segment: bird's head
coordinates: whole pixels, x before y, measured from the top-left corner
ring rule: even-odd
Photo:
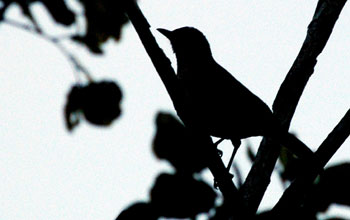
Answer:
[[[192,62],[194,59],[203,60],[204,57],[211,57],[211,52],[209,44],[206,38],[203,33],[196,29],[192,27],[183,27],[172,31],[160,28],[157,30],[170,40],[173,50],[176,55],[178,61],[185,59]]]

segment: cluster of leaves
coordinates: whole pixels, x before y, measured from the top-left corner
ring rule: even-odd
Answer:
[[[121,35],[121,27],[127,23],[128,19],[125,13],[126,1],[134,1],[132,0],[121,0],[117,1],[103,0],[96,1],[86,0],[79,0],[84,7],[87,26],[86,34],[83,36],[74,36],[73,39],[83,43],[94,53],[102,53],[101,44],[105,42],[110,38],[117,40],[119,40]]]
[[[61,46],[58,46],[61,50],[74,65],[78,71],[82,71],[87,77],[90,83],[87,85],[76,84],[70,91],[65,109],[65,116],[67,128],[71,131],[80,121],[81,116],[84,116],[86,120],[95,125],[108,125],[116,118],[120,115],[120,103],[122,96],[121,91],[116,83],[112,82],[93,82],[89,74],[73,55]],[[92,53],[102,53],[101,46],[109,39],[120,40],[122,27],[128,22],[128,18],[126,14],[126,5],[136,0],[121,0],[117,1],[101,0],[79,0],[83,9],[86,22],[86,29],[85,33],[80,35],[74,34],[70,37],[75,41],[83,44],[89,48]],[[0,23],[6,19],[5,13],[9,9],[11,5],[18,5],[21,9],[23,13],[32,23],[33,27],[20,26],[27,30],[28,29],[36,33],[44,36],[52,42],[58,45],[58,39],[49,37],[48,38],[38,25],[31,11],[32,4],[37,3],[41,3],[57,23],[66,26],[74,25],[77,21],[75,12],[67,5],[65,0],[0,0]]]
[[[75,14],[70,10],[69,10],[67,6],[63,0],[54,0],[56,1],[50,0],[1,0],[0,3],[2,4],[2,8],[0,10],[0,22],[3,18],[4,14],[10,5],[14,3],[18,4],[22,10],[23,14],[29,18],[34,24],[35,22],[33,16],[30,10],[30,5],[35,2],[41,2],[47,9],[55,20],[57,22],[63,25],[70,25],[74,23],[75,19]]]
[[[225,206],[215,207],[215,203],[216,195],[212,187],[200,180],[193,178],[193,174],[198,173],[208,166],[209,154],[201,147],[203,143],[199,143],[200,139],[172,115],[164,113],[159,113],[156,119],[157,131],[153,141],[153,151],[158,158],[168,161],[175,168],[175,174],[160,174],[151,190],[149,202],[139,202],[132,205],[119,214],[116,220],[143,219],[159,219],[159,217],[174,218],[189,218],[194,219],[196,215],[203,213],[207,213],[211,210],[217,210],[212,215],[211,219],[221,219],[220,215],[225,211]],[[301,209],[287,216],[283,216],[283,219],[293,219],[301,217],[307,219],[316,219],[318,213],[326,211],[331,204],[338,204],[350,206],[349,200],[350,194],[349,186],[350,184],[350,163],[345,163],[325,169],[320,176],[319,176],[306,196],[304,205]],[[279,174],[282,182],[284,183],[293,181],[303,167],[303,162],[285,148],[281,150]],[[270,211],[266,211],[255,216],[255,219],[277,219],[274,212]],[[254,160],[254,154],[250,147],[248,147],[248,157]]]
[[[177,173],[175,174],[167,174],[163,173],[158,176],[154,185],[151,191],[151,198],[150,202],[139,202],[132,205],[123,211],[117,218],[117,220],[147,219],[151,220],[155,220],[160,217],[175,218],[190,218],[194,219],[195,216],[200,213],[207,212],[214,206],[216,195],[212,188],[203,181],[196,180],[189,176],[184,176]]]
[[[206,143],[201,143],[201,139],[197,138],[195,134],[185,127],[180,121],[170,114],[164,113],[159,113],[156,118],[156,122],[157,130],[153,143],[153,151],[156,156],[160,159],[168,160],[176,170],[176,171],[180,173],[191,174],[198,172],[209,166],[208,161],[210,161],[210,156],[208,150],[202,147]]]
[[[153,149],[156,156],[160,159],[168,160],[175,170],[175,174],[169,174],[163,173],[158,176],[150,193],[150,202],[140,202],[132,205],[121,213],[116,220],[139,219],[158,219],[159,217],[176,218],[192,218],[201,213],[205,213],[214,207],[216,194],[211,186],[200,180],[200,177],[194,178],[194,174],[199,172],[208,166],[208,153],[198,148],[201,146],[196,136],[174,117],[172,115],[164,113],[159,113],[156,119],[157,131],[153,143]]]
[[[72,36],[72,39],[85,45],[94,53],[102,53],[101,45],[109,39],[119,40],[121,36],[121,28],[128,22],[128,18],[125,12],[126,4],[131,1],[136,1],[134,0],[119,0],[115,1],[105,0],[97,0],[93,1],[89,0],[79,0],[84,9],[86,24],[86,32],[82,35],[76,35]],[[27,17],[36,25],[37,29],[41,29],[36,24],[36,23],[30,9],[31,4],[39,2],[43,4],[54,19],[58,23],[66,26],[74,24],[76,21],[76,14],[66,4],[65,0],[0,0],[0,23],[4,18],[4,14],[11,4],[17,4],[22,10],[23,14]]]
[[[74,85],[68,95],[68,99],[65,108],[65,116],[67,129],[71,131],[79,122],[82,115],[86,120],[93,124],[98,125],[107,125],[111,124],[113,120],[117,118],[121,114],[120,104],[122,97],[122,93],[116,83],[109,81],[102,81],[100,82],[91,82],[86,85]]]
[[[324,170],[319,176],[309,191],[306,195],[304,200],[304,204],[297,210],[292,213],[283,213],[283,219],[296,219],[300,218],[312,220],[317,220],[318,213],[327,211],[329,207],[333,204],[337,204],[346,206],[350,206],[350,191],[349,187],[350,183],[350,163],[340,163],[342,164],[335,165]],[[273,211],[267,211],[258,215],[256,219],[262,220],[269,219],[274,219],[278,218]],[[281,179],[285,181],[284,171],[279,175],[281,175]],[[336,217],[331,217],[328,219],[336,219],[341,220],[344,218]],[[301,169],[303,167],[298,167]]]
[[[315,184],[312,192],[312,196],[308,203],[310,210],[315,212],[320,211],[325,211],[332,204],[338,204],[348,206],[350,206],[350,188],[349,190],[350,182],[350,163],[343,163],[328,168],[321,174],[318,180]]]
[[[331,205],[334,204],[350,206],[350,188],[349,190],[350,182],[350,163],[340,163],[340,164],[332,166],[324,170],[318,177],[305,197],[303,206],[298,210],[296,210],[292,213],[284,213],[283,219],[294,219],[301,218],[305,219],[316,220],[319,213],[326,212]],[[279,165],[277,169],[279,177],[285,189],[290,185],[301,172],[305,165],[305,161],[297,157],[285,147],[282,147],[279,159]],[[274,211],[266,211],[257,215],[256,218],[260,220],[281,218],[281,216],[276,217]],[[250,146],[248,149],[248,156],[253,163],[255,156]],[[334,217],[328,218],[341,220],[344,218]]]

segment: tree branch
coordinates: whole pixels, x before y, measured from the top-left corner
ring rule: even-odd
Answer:
[[[127,12],[128,16],[134,27],[138,35],[156,70],[166,88],[167,91],[173,103],[176,110],[181,116],[181,96],[175,72],[171,66],[171,63],[164,53],[158,45],[150,30],[150,25],[144,16],[142,12],[135,1],[131,0],[127,0]]]
[[[317,176],[324,167],[344,142],[350,134],[350,108],[343,118],[323,142],[315,153],[314,158],[306,163],[302,172],[288,188],[284,193],[279,201],[274,208],[273,211],[277,216],[284,213],[288,210],[290,211],[301,207],[304,201],[305,196],[311,187],[313,182]]]
[[[339,0],[335,1],[329,0],[319,0],[317,7],[312,20],[308,27],[307,36],[297,57],[293,64],[280,88],[273,105],[274,114],[281,122],[283,129],[288,130],[298,102],[307,83],[314,70],[317,60],[317,56],[321,53],[325,46],[342,9],[347,0]],[[245,200],[246,204],[251,212],[256,212],[270,181],[270,177],[272,173],[280,151],[280,146],[265,138],[264,138],[260,145],[257,156],[245,182],[240,190]]]

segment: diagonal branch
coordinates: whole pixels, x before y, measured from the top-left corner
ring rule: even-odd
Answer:
[[[127,9],[127,14],[137,33],[157,72],[163,83],[164,84],[177,112],[181,114],[182,110],[181,101],[181,95],[179,89],[178,83],[176,77],[175,72],[171,66],[171,63],[164,53],[158,45],[155,39],[150,30],[150,25],[135,1],[131,0],[126,0]]]
[[[321,53],[325,46],[342,9],[347,0],[319,0],[312,20],[308,27],[307,36],[298,55],[281,86],[273,105],[274,115],[281,121],[282,125],[287,133],[298,102],[306,85],[314,70],[317,60],[317,56]],[[240,190],[250,211],[255,213],[270,182],[270,178],[279,155],[280,150],[280,146],[275,144],[270,140],[264,138],[260,145],[257,156],[244,184]]]
[[[304,203],[303,199],[305,195],[309,190],[313,182],[319,173],[322,169],[333,156],[350,134],[350,108],[343,118],[323,142],[315,153],[312,160],[308,161],[302,172],[299,176],[290,186],[284,193],[279,201],[276,205],[273,210],[277,216],[278,215],[287,212],[285,211],[300,207]]]

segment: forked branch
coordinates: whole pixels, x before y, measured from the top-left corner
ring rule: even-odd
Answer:
[[[281,122],[284,129],[288,130],[298,102],[307,83],[314,70],[317,60],[318,55],[322,52],[332,32],[333,28],[346,1],[347,0],[319,0],[312,20],[308,27],[307,36],[297,57],[287,75],[279,90],[273,105],[274,114]],[[245,182],[240,190],[250,211],[255,212],[257,209],[270,182],[270,178],[279,155],[280,150],[280,146],[275,144],[270,140],[264,139],[260,145],[255,162]]]

